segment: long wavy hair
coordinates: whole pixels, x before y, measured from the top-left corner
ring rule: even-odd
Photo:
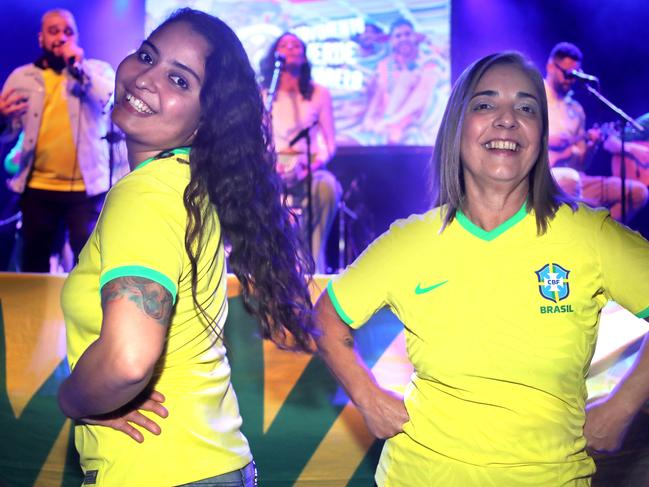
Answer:
[[[201,112],[196,135],[190,151],[191,178],[184,194],[184,204],[188,217],[185,239],[185,248],[191,264],[191,286],[195,306],[209,319],[197,298],[198,263],[202,253],[204,233],[214,207],[217,213],[221,229],[221,239],[230,247],[229,266],[241,283],[245,306],[259,319],[263,338],[271,339],[281,347],[297,350],[311,350],[312,306],[306,277],[313,273],[313,263],[307,253],[302,250],[282,193],[281,182],[274,167],[276,163],[268,121],[254,73],[242,44],[233,31],[220,19],[200,11],[184,8],[173,13],[156,31],[174,22],[185,22],[208,42],[211,49],[206,59],[204,83],[200,94]]]
[[[281,35],[272,43],[267,52],[260,62],[261,84],[264,88],[268,89],[271,83],[275,62],[275,54],[279,43],[285,36],[290,35],[294,37],[299,41],[303,48],[305,58],[305,62],[301,65],[299,74],[298,85],[300,93],[305,100],[310,100],[314,90],[311,74],[311,65],[306,55],[307,45],[297,36],[291,32],[286,32]]]
[[[537,159],[529,175],[529,193],[526,205],[527,212],[534,210],[536,219],[537,233],[541,235],[547,231],[549,222],[562,204],[567,203],[575,210],[577,204],[559,188],[551,175],[548,154],[548,134],[549,128],[547,99],[541,74],[538,70],[528,59],[518,52],[508,51],[488,55],[474,62],[462,73],[454,85],[441,122],[429,168],[430,177],[429,185],[433,206],[446,205],[444,211],[444,228],[453,220],[458,209],[463,209],[465,194],[462,163],[460,155],[461,137],[465,114],[476,86],[484,74],[494,66],[504,64],[512,65],[524,72],[533,84],[540,105],[542,122],[542,136],[541,145]]]

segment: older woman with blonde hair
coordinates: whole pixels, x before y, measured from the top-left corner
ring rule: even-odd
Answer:
[[[638,364],[610,396],[586,409],[585,377],[594,351],[601,308],[612,298],[640,318],[649,318],[649,242],[615,222],[607,212],[572,202],[553,182],[547,161],[548,109],[541,74],[519,53],[506,52],[487,56],[470,65],[455,83],[440,129],[431,163],[434,209],[397,222],[340,275],[331,282],[316,306],[319,348],[325,360],[364,417],[372,434],[387,439],[375,477],[379,486],[588,486],[595,467],[587,449],[605,450],[617,447],[631,418],[649,396],[649,353],[641,352]],[[402,399],[381,388],[358,356],[350,328],[362,326],[373,313],[386,305],[404,322],[407,351],[415,370]]]

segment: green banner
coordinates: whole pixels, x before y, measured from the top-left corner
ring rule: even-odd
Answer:
[[[244,432],[250,443],[263,486],[330,486],[339,485],[364,486],[372,484],[374,472],[382,444],[371,437],[358,413],[318,357],[279,350],[271,343],[260,338],[256,321],[244,308],[235,286],[229,297],[229,312],[225,336],[232,373],[232,380],[240,404]],[[72,425],[60,412],[56,402],[56,390],[68,373],[65,357],[64,326],[58,302],[63,277],[0,274],[0,384],[0,435],[4,451],[0,458],[0,486],[79,486],[82,478],[73,444]],[[389,370],[385,385],[398,390],[405,384],[412,369],[406,361],[401,323],[388,311],[383,310],[374,317],[371,325],[356,332],[357,344],[366,362],[381,377],[383,370]],[[318,286],[321,290],[326,282],[320,281]]]
[[[232,371],[232,379],[243,419],[243,430],[249,441],[256,461],[262,486],[371,486],[382,444],[370,435],[361,417],[318,357],[283,351],[260,338],[255,319],[244,309],[236,279],[228,279],[229,314],[225,329],[225,339]],[[73,443],[72,424],[59,411],[56,400],[56,389],[69,373],[65,359],[65,330],[59,302],[63,276],[0,273],[0,446],[0,486],[80,486],[82,477]],[[646,332],[647,323],[614,305],[609,305],[603,312],[598,343],[588,384],[591,397],[607,393],[630,366],[641,336]],[[362,356],[382,385],[401,393],[413,369],[406,356],[403,326],[389,310],[380,310],[365,327],[355,332],[356,343]],[[318,279],[313,288],[314,297],[326,285],[327,279]]]

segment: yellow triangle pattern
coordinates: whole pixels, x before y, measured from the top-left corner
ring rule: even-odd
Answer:
[[[23,274],[2,274],[0,278],[0,292],[5,330],[7,373],[6,384],[10,402],[15,416],[19,417],[28,402],[66,356],[65,328],[60,303],[60,295],[64,277]],[[39,296],[39,301],[34,301],[33,296]]]
[[[284,402],[311,359],[311,355],[284,351],[276,347],[272,342],[265,340],[263,344],[264,368],[264,395],[263,430],[265,434],[276,417]],[[314,302],[325,288],[329,278],[322,276],[315,276],[310,286],[311,297]],[[228,280],[228,289],[241,289],[234,287],[238,284],[235,277],[232,283]]]
[[[63,481],[69,433],[71,423],[68,418],[65,422],[33,486],[36,487],[43,487],[60,486]]]
[[[360,413],[350,401],[334,423],[301,473],[295,485],[311,485],[315,482],[327,481],[327,485],[336,486],[345,486],[360,464],[375,439],[369,432]],[[395,338],[372,369],[374,375],[381,386],[402,394],[413,370],[412,365],[402,359],[406,356],[405,337],[402,331]],[[335,474],[338,479],[330,479]]]
[[[264,389],[263,432],[266,433],[287,397],[312,357],[311,355],[281,350],[272,341],[264,340],[263,345],[264,367]]]

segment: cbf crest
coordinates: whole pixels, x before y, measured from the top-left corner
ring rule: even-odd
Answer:
[[[555,263],[548,263],[536,272],[540,294],[545,298],[556,303],[568,297],[570,291],[568,278],[570,271]]]

